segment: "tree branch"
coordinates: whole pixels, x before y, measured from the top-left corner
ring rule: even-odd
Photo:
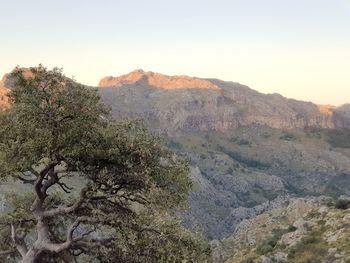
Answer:
[[[72,242],[74,241],[73,238],[74,231],[77,229],[80,224],[89,220],[90,218],[86,216],[81,216],[83,217],[78,217],[68,229],[67,234],[67,241],[65,242]],[[83,235],[80,239],[74,240],[77,241],[78,241],[84,238],[85,235]]]
[[[11,237],[14,244],[17,250],[20,254],[22,257],[22,258],[26,255],[27,251],[27,247],[23,239],[23,236],[21,239],[17,234],[17,227],[16,225],[12,223],[11,226]]]
[[[38,197],[40,201],[43,201],[45,199],[46,195],[46,190],[51,186],[47,185],[44,189],[42,189],[43,185],[43,181],[45,177],[49,172],[50,170],[55,169],[53,168],[61,162],[57,161],[49,164],[40,172],[34,184],[35,191],[37,195],[37,199]],[[37,202],[36,203],[37,205]]]
[[[17,252],[17,250],[15,249],[8,249],[10,250],[0,251],[0,256],[5,256],[13,254]]]
[[[34,184],[36,180],[37,179],[27,179],[19,175],[16,176],[16,177],[25,184],[29,184],[34,185]]]
[[[73,205],[69,206],[62,206],[49,210],[43,212],[42,215],[44,218],[53,217],[59,215],[68,214],[73,212],[80,208],[86,197],[86,192],[87,194],[88,188],[86,187],[81,190],[79,198]]]
[[[37,177],[41,176],[40,175],[34,168],[30,168],[30,170],[29,171],[34,175]]]
[[[66,237],[66,241],[62,243],[58,244],[48,242],[44,244],[43,245],[43,249],[51,252],[58,253],[62,252],[68,249],[69,249],[75,245],[78,245],[78,241],[79,242],[85,237],[93,232],[89,231],[89,232],[84,234],[79,238],[75,239],[73,238],[74,232],[79,226],[82,223],[90,220],[90,217],[84,216],[80,216],[82,217],[79,217],[68,227]]]
[[[70,191],[74,189],[73,188],[66,185],[65,183],[61,182],[58,181],[57,183],[61,188],[64,192],[68,194],[72,192]]]

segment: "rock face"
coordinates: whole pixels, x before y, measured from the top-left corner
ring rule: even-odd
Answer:
[[[345,104],[339,107],[334,110],[334,122],[336,127],[350,127],[350,104]]]
[[[9,93],[12,88],[13,88],[14,84],[14,80],[11,76],[10,73],[4,75],[0,82],[0,109],[5,109],[9,107],[10,105],[10,100],[8,96]],[[23,69],[23,73],[25,77],[31,77],[32,75],[31,71],[28,69]]]
[[[327,106],[321,106],[308,102],[287,99],[278,94],[262,94],[238,83],[221,81],[217,79],[203,79],[185,76],[168,76],[156,73],[137,70],[119,77],[104,77],[99,84],[99,91],[104,102],[112,109],[112,113],[115,118],[128,117],[143,118],[150,129],[160,134],[174,136],[190,132],[205,131],[218,131],[223,132],[242,126],[254,124],[259,124],[281,129],[290,129],[310,127],[327,128],[350,128],[350,105],[345,105],[338,108]],[[9,74],[6,74],[0,83],[0,107],[9,107],[7,95],[14,83]],[[30,77],[30,71],[25,69],[24,74]]]
[[[118,77],[114,77],[110,76],[102,79],[99,84],[99,87],[118,87],[130,84],[141,83],[157,88],[169,90],[176,89],[215,89],[219,90],[218,86],[208,80],[201,79],[197,78],[193,78],[186,76],[167,76],[157,73],[149,72],[145,72],[142,70],[137,70],[125,75]]]
[[[7,95],[8,95],[9,90],[6,86],[6,81],[7,79],[6,74],[0,82],[0,108],[5,108],[9,107],[10,103],[9,99]]]
[[[287,99],[277,94],[261,94],[241,84],[213,79],[206,79],[192,78],[185,76],[167,76],[156,73],[138,70],[120,77],[107,77],[100,80],[99,88],[103,100],[110,106],[115,117],[143,117],[151,129],[162,134],[175,135],[188,132],[201,131],[227,131],[244,125],[257,124],[267,125],[274,128],[289,129],[310,127],[329,128],[337,128],[350,127],[350,114],[344,114],[342,110],[329,106],[319,106],[312,103]]]

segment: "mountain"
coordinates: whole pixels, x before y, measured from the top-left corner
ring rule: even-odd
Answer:
[[[166,146],[174,150],[180,155],[190,158],[194,189],[190,196],[190,209],[184,217],[183,224],[190,229],[201,229],[207,238],[218,244],[226,259],[232,257],[230,262],[239,262],[240,257],[225,240],[235,240],[246,222],[254,229],[263,233],[259,224],[255,225],[260,216],[273,215],[286,209],[293,211],[294,207],[286,208],[285,201],[304,200],[314,206],[315,198],[322,195],[334,197],[350,194],[350,103],[337,107],[316,104],[285,98],[278,94],[262,94],[238,83],[221,81],[217,79],[204,79],[185,76],[168,76],[156,73],[137,70],[119,77],[106,77],[101,80],[97,88],[105,104],[109,106],[115,119],[128,117],[144,119],[145,123],[153,132],[162,136]],[[6,94],[14,82],[6,75],[1,82],[0,89]],[[286,228],[285,223],[280,217],[272,216],[278,227]],[[303,216],[297,213],[297,217],[291,218],[287,224],[292,224]],[[254,260],[262,256],[253,253]],[[222,251],[221,246],[227,246]]]
[[[255,124],[266,125],[273,128],[282,129],[302,129],[307,127],[328,128],[350,128],[350,104],[337,107],[321,105],[285,98],[278,94],[262,94],[238,83],[221,81],[217,79],[206,79],[184,76],[168,76],[157,73],[136,70],[128,74],[118,77],[109,76],[100,80],[98,89],[104,102],[111,107],[112,113],[115,118],[126,117],[142,117],[151,130],[160,134],[171,136],[176,136],[190,132],[205,131],[218,131],[223,132],[235,129],[239,127]],[[0,100],[3,105],[8,105],[7,93],[12,88],[14,83],[9,74],[5,74],[0,83]],[[24,74],[29,77],[31,73],[28,69],[24,69]]]
[[[110,106],[114,117],[142,117],[151,130],[166,137],[169,146],[192,160],[192,175],[196,188],[190,197],[190,209],[183,223],[190,228],[200,227],[209,239],[220,239],[230,236],[242,221],[266,212],[279,206],[278,199],[282,196],[316,196],[324,194],[335,196],[343,194],[350,195],[350,152],[347,147],[350,142],[349,124],[350,117],[348,104],[338,108],[289,99],[277,94],[262,94],[240,84],[213,79],[202,79],[183,76],[167,76],[156,73],[138,70],[119,77],[107,77],[100,80],[99,91],[105,103]]]
[[[277,129],[287,129],[311,127],[328,128],[339,128],[350,127],[350,118],[340,110],[330,106],[321,106],[308,102],[304,102],[285,98],[277,94],[263,94],[255,91],[241,84],[213,79],[192,78],[185,76],[168,76],[156,73],[138,70],[120,77],[105,77],[100,81],[99,86],[102,98],[110,106],[115,117],[126,116],[135,116],[142,117],[153,131],[172,136],[190,132],[205,131],[219,131],[224,132],[242,126],[254,124],[266,125]]]

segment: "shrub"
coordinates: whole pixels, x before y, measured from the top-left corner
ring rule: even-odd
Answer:
[[[340,130],[330,130],[327,135],[328,135],[328,142],[332,147],[345,148],[350,148],[350,129],[342,129]]]
[[[350,200],[342,199],[338,199],[337,201],[336,199],[335,205],[334,203],[335,208],[344,210],[350,208]]]
[[[219,145],[218,150],[223,152],[229,156],[229,157],[242,164],[243,164],[248,167],[259,169],[268,169],[270,166],[270,164],[266,163],[260,161],[249,157],[245,157],[240,154],[240,153],[233,151],[227,149],[222,146],[220,146]]]
[[[270,252],[273,251],[274,247],[269,244],[263,244],[257,248],[257,253],[261,255],[265,255]]]
[[[239,263],[254,263],[254,258],[250,257],[248,258],[243,260]]]
[[[292,225],[291,224],[288,228],[288,231],[291,232],[295,232],[297,229],[298,228]]]
[[[280,138],[282,140],[291,141],[295,141],[297,139],[296,136],[290,133],[285,133],[281,135]]]
[[[251,143],[251,142],[244,139],[240,139],[237,143],[239,145],[249,145],[250,147]]]

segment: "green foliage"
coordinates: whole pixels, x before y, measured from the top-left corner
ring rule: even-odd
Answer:
[[[232,151],[222,146],[219,146],[218,149],[226,154],[231,158],[242,164],[247,166],[248,167],[259,169],[266,169],[270,167],[270,165],[268,164],[255,159],[243,156],[238,152]]]
[[[89,151],[96,137],[95,132],[103,125],[107,125],[100,121],[101,116],[106,115],[107,111],[102,105],[96,90],[89,90],[83,86],[66,78],[57,67],[50,72],[41,67],[31,69],[33,77],[28,79],[24,77],[22,70],[18,69],[14,71],[12,75],[17,81],[10,95],[14,104],[12,108],[0,116],[0,151],[6,154],[2,160],[10,171],[27,171],[34,165],[41,165],[44,160],[58,159],[62,156],[67,157],[76,155],[83,151]]]
[[[335,205],[335,208],[344,210],[350,208],[350,200],[342,199],[337,199],[335,202],[334,207]]]
[[[295,232],[297,229],[298,228],[292,225],[291,224],[288,228],[288,232]]]
[[[334,130],[329,130],[327,136],[328,134],[328,142],[332,147],[345,148],[350,148],[350,129],[332,129]]]
[[[319,230],[311,231],[307,236],[303,237],[301,241],[295,246],[291,249],[289,254],[289,258],[292,262],[303,263],[321,262],[325,257],[327,253],[329,247],[327,243],[323,240],[321,236],[324,230]]]
[[[257,253],[261,255],[265,255],[272,251],[273,251],[274,247],[272,245],[268,244],[263,244],[257,248]]]
[[[327,206],[336,208],[337,209],[345,210],[349,208],[350,208],[350,200],[346,198],[337,197],[339,198],[330,199],[327,203],[326,202]]]
[[[252,143],[249,141],[245,139],[237,137],[233,137],[229,140],[232,142],[237,143],[237,144],[242,146],[243,145],[251,146]]]
[[[13,178],[24,183],[33,184],[32,190],[25,199],[16,193],[7,197],[12,198],[11,209],[7,215],[18,228],[24,227],[26,234],[33,237],[16,242],[26,243],[27,248],[33,246],[33,238],[43,235],[51,237],[46,241],[53,245],[70,244],[62,250],[45,249],[35,258],[41,262],[73,262],[77,256],[90,262],[93,258],[97,262],[210,262],[210,247],[201,238],[186,231],[181,227],[179,217],[187,205],[187,200],[192,184],[189,174],[188,161],[179,158],[171,151],[163,147],[159,139],[151,135],[140,121],[123,120],[117,123],[108,119],[108,112],[102,104],[96,91],[85,87],[66,78],[59,69],[48,70],[41,66],[30,69],[31,77],[24,77],[22,70],[16,69],[13,75],[17,82],[11,94],[13,107],[0,115],[0,176],[4,178]],[[63,180],[68,177],[81,179],[82,189],[72,189],[72,185]],[[87,243],[77,246],[76,240],[68,237],[71,228]],[[11,239],[5,232],[0,249],[13,246]],[[84,218],[84,223],[76,225],[75,220]],[[36,222],[47,227],[38,229]],[[44,221],[43,214],[52,212],[54,216],[46,215]],[[24,220],[29,220],[24,226]]]
[[[322,139],[322,137],[324,134],[324,132],[325,130],[318,128],[307,128],[305,129],[306,135],[307,137],[317,139]]]
[[[287,229],[280,229],[280,228],[272,230],[272,235],[264,241],[261,245],[257,247],[257,253],[261,255],[265,255],[274,250],[278,242],[284,234],[291,232],[293,232],[297,229],[295,227],[291,226]]]
[[[254,263],[254,258],[250,257],[248,258],[247,258],[241,261],[240,263]]]
[[[283,133],[280,137],[281,140],[291,141],[295,141],[297,139],[295,135],[291,133],[287,132]]]
[[[33,193],[16,193],[12,191],[10,192],[5,194],[5,199],[7,203],[8,208],[7,211],[2,213],[0,217],[0,223],[5,223],[7,224],[11,222],[15,222],[17,219],[34,220],[33,216],[30,211],[30,207],[34,200],[35,199]]]

